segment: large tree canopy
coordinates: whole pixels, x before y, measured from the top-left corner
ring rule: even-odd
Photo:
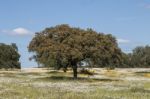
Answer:
[[[13,68],[19,68],[20,69],[21,68],[19,60],[20,56],[18,52],[18,49],[15,43],[12,43],[12,45],[8,45],[1,43],[0,44],[0,68],[6,68],[4,69]]]
[[[34,52],[35,54],[33,57],[37,62],[45,66],[52,66],[66,69],[70,65],[73,69],[74,74],[74,78],[77,78],[77,64],[82,61],[86,59],[90,59],[92,61],[96,64],[104,65],[107,66],[111,64],[116,65],[120,63],[121,57],[121,50],[119,49],[115,38],[111,35],[110,34],[106,35],[102,33],[99,33],[91,29],[86,29],[86,30],[78,28],[72,27],[71,26],[62,24],[64,25],[58,25],[54,27],[47,28],[44,30],[40,32],[36,33],[35,37],[32,40],[29,45],[29,50],[30,52]]]

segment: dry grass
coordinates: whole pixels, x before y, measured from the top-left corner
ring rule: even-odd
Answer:
[[[150,78],[144,75],[149,75],[149,73],[150,69],[120,69],[110,70],[108,71],[104,69],[99,69],[95,68],[96,75],[92,76],[85,75],[81,74],[79,74],[79,79],[77,80],[73,80],[72,77],[72,72],[63,73],[62,71],[56,71],[44,69],[37,69],[31,68],[33,69],[24,69],[21,71],[0,71],[0,99],[150,99]]]

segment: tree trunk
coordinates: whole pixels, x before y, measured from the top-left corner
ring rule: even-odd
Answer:
[[[77,66],[73,66],[73,75],[74,79],[77,79]]]
[[[73,70],[73,78],[76,79],[77,79],[77,63],[75,62],[71,62],[71,63]]]
[[[65,67],[63,70],[66,74],[67,70]]]

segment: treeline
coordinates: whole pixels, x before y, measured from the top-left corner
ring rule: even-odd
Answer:
[[[10,44],[12,45],[7,45],[3,43],[0,43],[0,69],[4,69],[15,68],[20,69],[21,67],[19,60],[20,56],[18,52],[18,48],[15,43]]]
[[[129,67],[133,68],[137,67],[142,68],[146,68],[150,67],[150,46],[146,45],[148,46],[140,46],[135,48],[132,53],[127,54],[123,53],[123,61],[121,66],[119,67]]]

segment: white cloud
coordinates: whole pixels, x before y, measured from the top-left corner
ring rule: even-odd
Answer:
[[[6,33],[12,35],[21,36],[32,35],[34,33],[29,30],[21,27],[18,28],[17,28],[10,30],[2,30],[3,33]]]
[[[24,28],[17,28],[12,30],[12,34],[17,35],[28,35],[32,33],[32,32]]]
[[[129,43],[130,41],[131,40],[121,39],[117,39],[117,42],[120,44],[124,43],[122,44],[126,43]]]

